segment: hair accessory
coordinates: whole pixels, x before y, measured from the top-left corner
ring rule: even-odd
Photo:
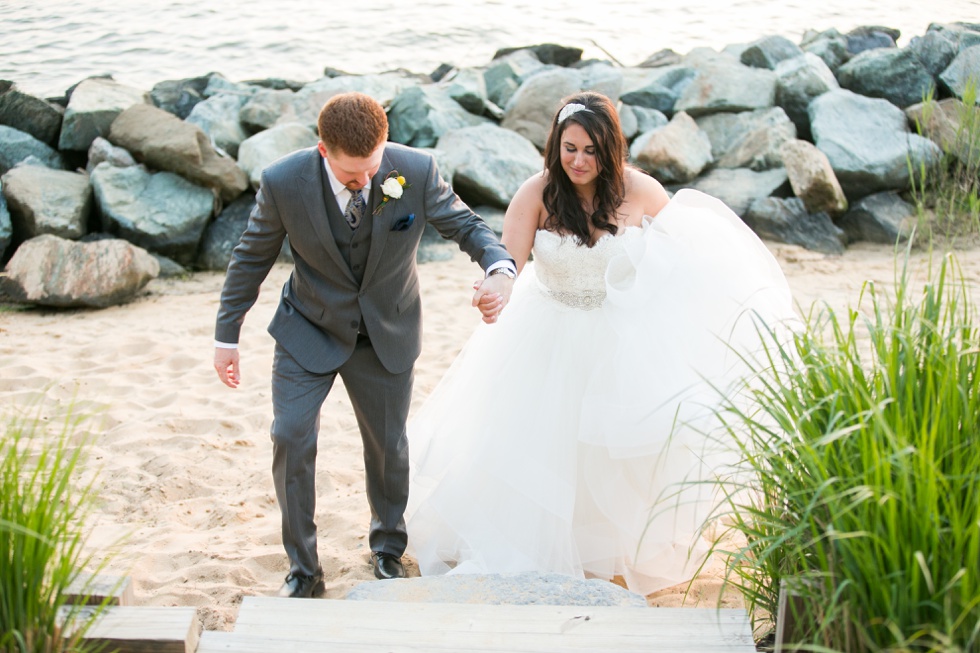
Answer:
[[[585,105],[578,103],[569,103],[562,108],[558,115],[557,124],[561,124],[565,119],[574,114],[581,111],[585,111],[593,113],[591,109],[587,108]]]

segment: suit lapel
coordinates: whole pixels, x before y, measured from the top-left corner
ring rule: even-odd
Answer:
[[[304,168],[300,178],[300,194],[315,233],[327,253],[351,281],[355,281],[353,274],[344,259],[336,243],[331,230],[324,200],[323,176],[320,169],[325,164],[322,158],[315,148],[311,152],[310,161]],[[329,191],[327,195],[333,195]]]
[[[367,285],[379,262],[390,232],[392,221],[392,207],[388,207],[377,215],[374,214],[380,204],[383,197],[381,186],[385,178],[393,169],[386,152],[383,157],[381,165],[378,171],[372,179],[369,207],[372,212],[364,218],[372,220],[371,243],[362,283],[362,287]]]

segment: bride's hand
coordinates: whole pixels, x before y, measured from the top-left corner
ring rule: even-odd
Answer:
[[[471,304],[479,309],[483,317],[483,321],[488,324],[496,322],[500,313],[508,302],[514,281],[504,275],[493,275],[489,278],[474,282],[473,286],[476,291]]]

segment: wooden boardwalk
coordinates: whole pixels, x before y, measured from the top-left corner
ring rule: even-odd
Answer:
[[[245,597],[232,632],[205,631],[200,638],[196,653],[302,651],[306,653],[409,653],[459,651],[470,653],[504,652],[508,653],[607,652],[714,653],[754,653],[755,648],[747,615],[742,609],[657,608],[450,604],[331,600],[302,600],[265,597]]]

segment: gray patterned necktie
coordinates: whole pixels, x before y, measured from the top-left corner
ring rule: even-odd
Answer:
[[[365,201],[361,190],[349,191],[351,196],[345,210],[344,216],[351,229],[356,229],[363,216],[365,208]]]

